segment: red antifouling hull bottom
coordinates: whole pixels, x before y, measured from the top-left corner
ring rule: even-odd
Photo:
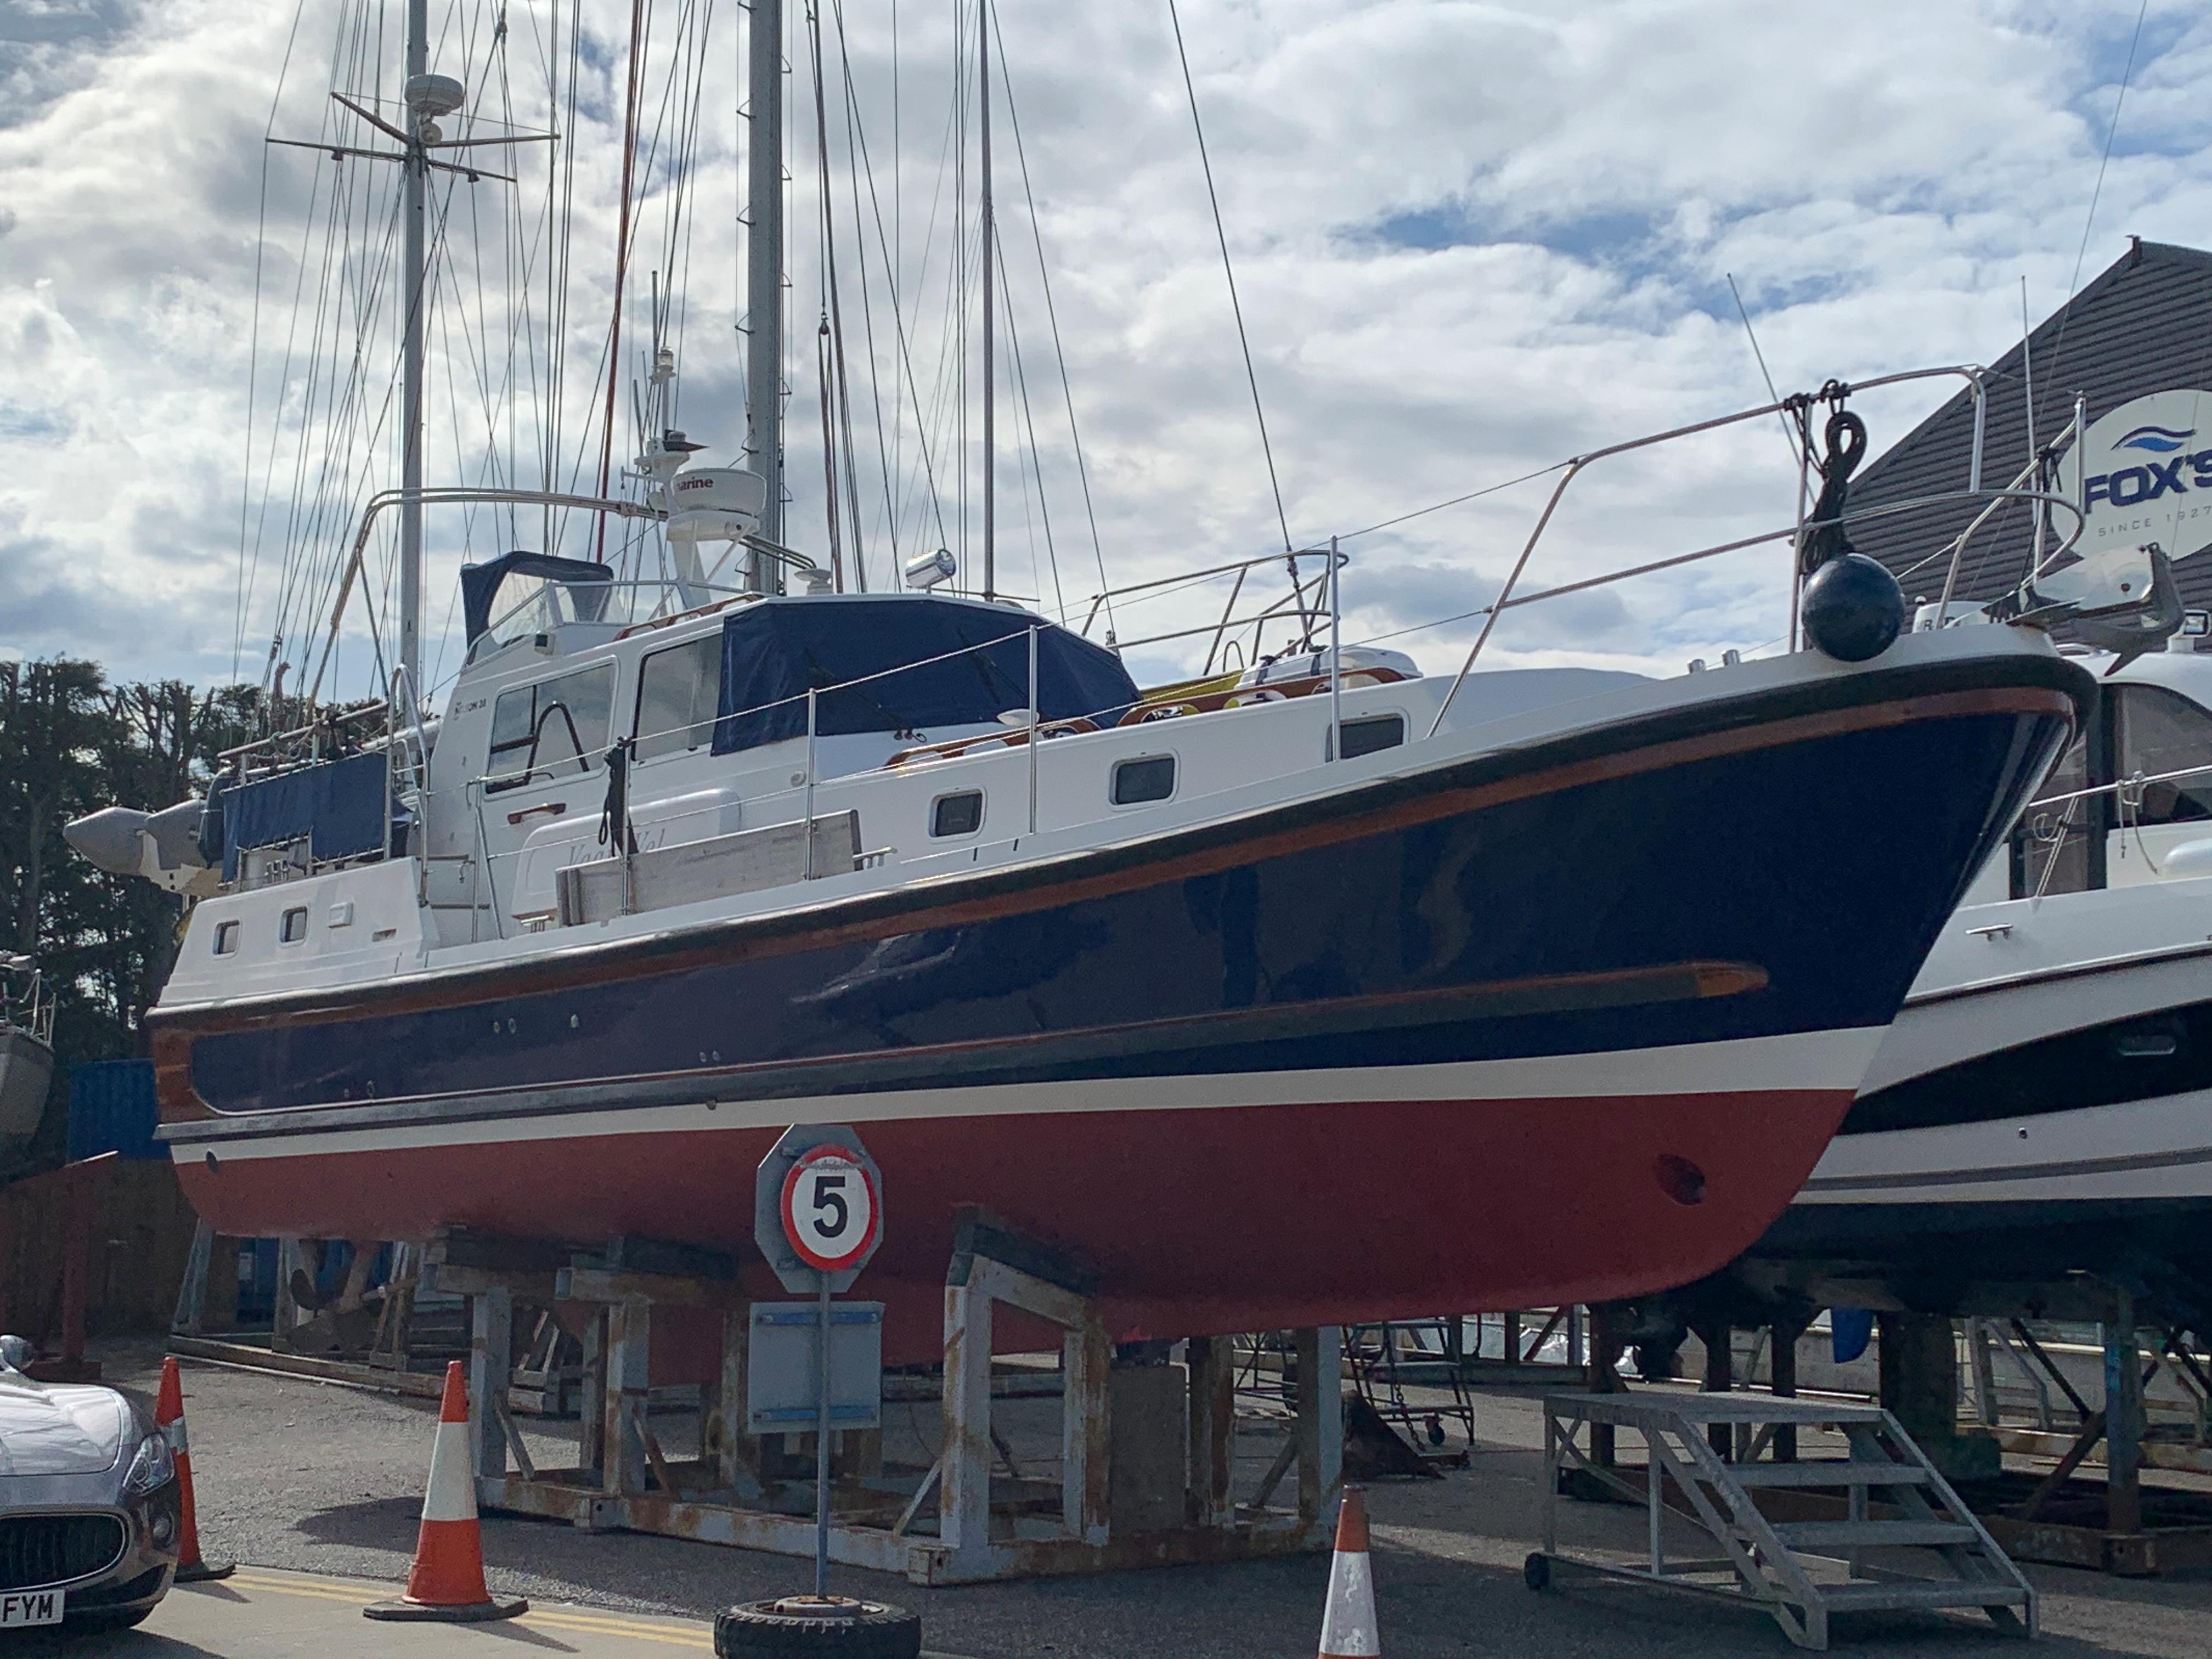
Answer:
[[[885,1243],[854,1294],[886,1302],[886,1362],[933,1360],[941,1347],[942,1287],[960,1209],[981,1205],[1013,1228],[1072,1251],[1099,1270],[1102,1307],[1117,1340],[1165,1338],[1613,1299],[1682,1283],[1717,1268],[1752,1243],[1790,1200],[1840,1121],[1852,1091],[1829,1088],[1561,1098],[1284,1104],[1240,1108],[1032,1113],[861,1121],[857,1127],[884,1172]],[[179,1163],[190,1200],[215,1227],[231,1235],[422,1239],[443,1226],[590,1243],[631,1233],[733,1249],[757,1295],[781,1295],[751,1247],[753,1173],[781,1127],[690,1127],[690,1115],[642,1114],[634,1132],[513,1137],[510,1125],[453,1125],[435,1144],[349,1146],[351,1136],[272,1138],[255,1154]]]

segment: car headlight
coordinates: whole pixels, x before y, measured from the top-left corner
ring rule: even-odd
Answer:
[[[125,1477],[122,1490],[125,1498],[142,1498],[159,1489],[175,1477],[174,1456],[164,1435],[158,1431],[146,1436],[138,1446]]]

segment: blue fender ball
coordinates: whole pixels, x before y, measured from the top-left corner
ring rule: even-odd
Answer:
[[[1806,638],[1826,654],[1844,662],[1865,661],[1884,652],[1899,636],[1905,621],[1905,600],[1896,579],[1873,558],[1854,552],[1830,560],[1813,574],[1802,590],[1801,616]]]

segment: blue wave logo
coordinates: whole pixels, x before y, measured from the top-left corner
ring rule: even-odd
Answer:
[[[2168,453],[2180,449],[2188,440],[2195,435],[2195,429],[2178,431],[2155,425],[2145,425],[2135,428],[2113,443],[2112,449],[2131,448],[2160,453]]]

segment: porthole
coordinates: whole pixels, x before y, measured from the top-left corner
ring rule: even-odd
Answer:
[[[963,836],[978,832],[983,817],[983,792],[970,790],[940,796],[933,802],[929,834],[933,837]]]
[[[219,921],[215,933],[213,953],[218,956],[232,954],[237,951],[240,934],[240,921],[234,920]]]
[[[1175,793],[1176,762],[1173,756],[1155,756],[1118,762],[1113,769],[1109,799],[1118,806],[1166,800]]]
[[[307,936],[308,911],[304,906],[288,909],[283,913],[280,931],[280,939],[283,944],[292,945],[304,941]]]
[[[1395,713],[1346,720],[1341,724],[1343,758],[1351,759],[1401,745],[1405,740],[1405,716]]]

